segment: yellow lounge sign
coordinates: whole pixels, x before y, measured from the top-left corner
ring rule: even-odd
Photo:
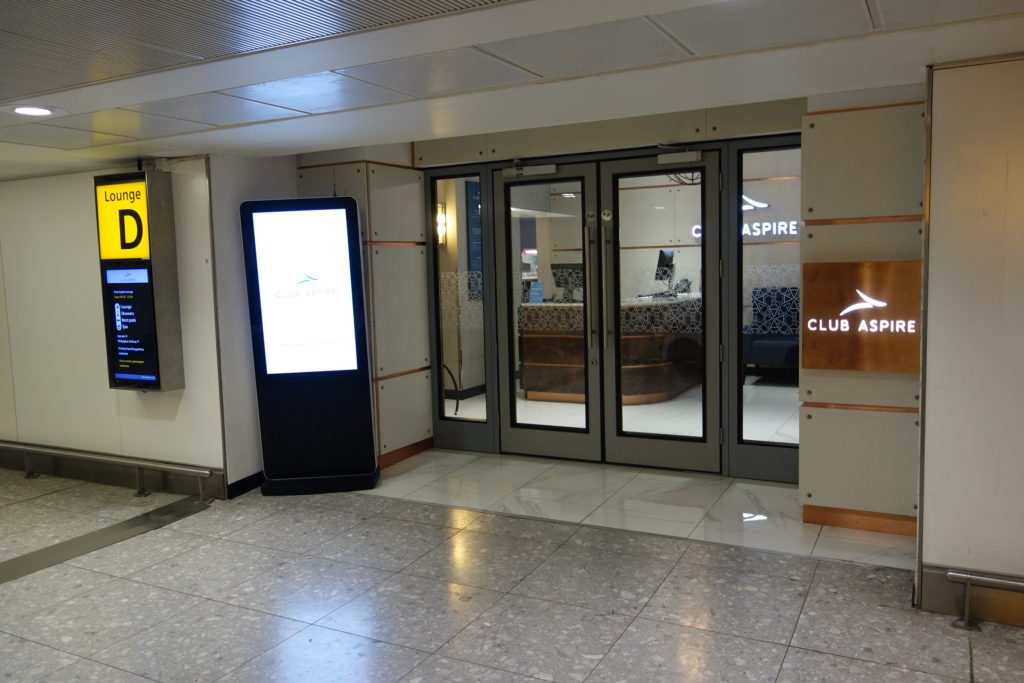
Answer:
[[[100,256],[101,260],[120,259],[150,259],[149,220],[146,180],[134,181],[99,184],[95,186]]]

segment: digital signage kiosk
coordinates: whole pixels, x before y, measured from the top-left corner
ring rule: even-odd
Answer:
[[[355,199],[334,198],[245,202],[240,206],[265,480],[261,488],[264,494],[309,493],[373,488],[380,476],[375,453],[371,381],[368,357],[361,249]]]
[[[177,390],[184,387],[175,239],[170,174],[159,170],[94,177],[102,294],[107,354],[108,379],[110,388],[149,391]]]

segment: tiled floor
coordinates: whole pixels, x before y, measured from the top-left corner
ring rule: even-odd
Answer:
[[[910,569],[915,565],[916,542],[910,537],[804,524],[796,486],[690,473],[528,457],[435,450],[420,454],[385,470],[376,495],[636,531],[819,557]]]
[[[696,540],[441,506],[377,495],[337,494],[267,498],[253,492],[151,532],[0,586],[0,681],[400,681],[411,683],[466,681],[797,681],[1020,681],[1024,675],[1024,630],[987,624],[979,634],[951,629],[950,618],[910,609],[911,572],[702,542]],[[645,512],[656,516],[669,510],[691,527],[719,503],[722,518],[745,505],[727,503],[736,483],[705,480],[682,487],[680,476],[618,469],[606,477],[591,470],[576,473],[583,485],[570,484],[572,468],[563,463],[481,458],[436,452],[407,465],[405,476],[387,476],[385,487],[422,488],[445,474],[475,472],[482,488],[531,490],[537,501],[571,488],[584,506],[612,501],[626,512],[647,495]],[[693,496],[692,514],[669,504],[679,490]]]

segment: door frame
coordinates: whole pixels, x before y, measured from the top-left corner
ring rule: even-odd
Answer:
[[[431,239],[428,262],[429,292],[432,332],[430,336],[434,385],[432,406],[435,442],[437,447],[501,453],[498,416],[497,308],[495,288],[494,202],[482,200],[481,219],[483,223],[484,265],[484,314],[485,341],[492,352],[487,354],[486,371],[488,420],[482,423],[439,416],[441,376],[437,287],[437,258],[433,224],[435,179],[479,176],[482,198],[493,196],[493,172],[510,166],[511,161],[456,165],[424,169],[426,218]],[[733,198],[739,199],[741,182],[738,176],[739,154],[743,151],[800,146],[801,134],[793,133],[722,141],[696,142],[670,149],[653,147],[530,158],[521,162],[525,165],[553,163],[561,165],[633,159],[650,159],[661,153],[680,150],[719,151],[720,171],[724,181],[719,207],[722,228],[720,250],[723,266],[721,293],[721,315],[724,352],[721,381],[723,387],[737,387],[740,368],[739,336],[742,324],[739,308],[728,303],[738,301],[742,268],[734,255],[738,254],[740,217],[738,206],[729,206]],[[776,481],[797,482],[798,447],[742,443],[739,438],[739,399],[728,401],[729,391],[723,391],[721,418],[725,439],[721,447],[721,475]]]
[[[727,192],[723,192],[722,224],[723,294],[722,298],[724,359],[723,368],[723,395],[730,398],[723,407],[723,427],[725,435],[722,452],[723,474],[735,477],[797,484],[799,471],[799,445],[746,442],[741,439],[742,371],[742,322],[741,307],[742,285],[742,243],[740,231],[742,218],[739,199],[742,193],[742,170],[741,157],[743,153],[800,147],[802,137],[798,133],[728,141],[724,152],[731,171],[725,174]]]

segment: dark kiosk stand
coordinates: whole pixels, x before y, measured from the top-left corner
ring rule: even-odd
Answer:
[[[368,353],[360,237],[355,199],[346,197],[245,202],[240,207],[265,481],[261,491],[266,495],[276,495],[373,489],[380,477],[375,452],[372,395]]]

